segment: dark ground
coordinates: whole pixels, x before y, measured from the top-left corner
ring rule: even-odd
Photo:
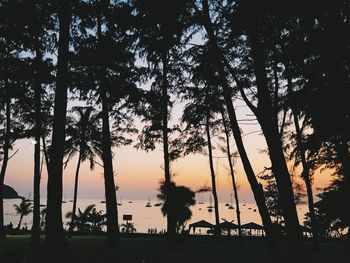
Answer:
[[[112,262],[129,263],[191,263],[195,262],[208,263],[242,262],[244,263],[257,262],[261,263],[266,262],[272,262],[265,240],[248,238],[243,240],[241,248],[237,239],[224,239],[218,240],[211,237],[198,236],[188,237],[179,241],[177,245],[170,245],[162,236],[136,235],[122,237],[120,241],[112,248],[108,248],[104,246],[105,238],[102,236],[78,236],[68,240],[68,251],[61,251],[57,250],[49,252],[44,246],[40,248],[35,259],[30,262],[46,262],[51,263],[57,262],[96,263]],[[306,258],[306,262],[313,262],[318,263],[329,262],[350,263],[350,248],[341,242],[328,241],[321,244],[321,252],[317,253],[313,252],[311,243],[305,241]],[[0,240],[0,263],[28,262],[31,255],[29,248],[30,236],[8,236],[6,239]],[[283,247],[282,243],[278,246]],[[285,255],[282,249],[282,255]]]

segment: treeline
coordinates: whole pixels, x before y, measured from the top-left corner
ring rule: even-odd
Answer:
[[[229,139],[233,136],[239,157],[252,190],[270,244],[274,243],[278,235],[271,218],[271,208],[246,151],[235,107],[236,100],[244,101],[261,128],[271,163],[264,175],[277,193],[279,213],[283,220],[291,258],[296,256],[295,251],[303,251],[301,230],[297,214],[291,174],[287,165],[291,162],[302,171],[299,176],[304,180],[309,210],[309,222],[316,245],[324,230],[324,218],[330,226],[346,229],[350,224],[348,204],[350,200],[350,126],[348,100],[350,53],[350,4],[345,1],[267,1],[249,0],[241,1],[179,0],[173,1],[151,0],[110,1],[106,0],[84,1],[40,1],[2,0],[0,4],[0,54],[1,152],[0,197],[12,145],[18,138],[32,138],[35,142],[34,169],[34,204],[32,238],[34,244],[40,243],[40,162],[43,155],[48,167],[46,242],[50,247],[65,244],[61,210],[64,157],[79,151],[79,162],[89,158],[92,165],[96,162],[94,155],[100,156],[104,172],[107,221],[107,242],[114,243],[118,237],[118,218],[112,157],[113,146],[131,143],[126,134],[136,132],[132,120],[140,117],[145,125],[138,134],[137,149],[152,150],[160,143],[164,154],[164,183],[161,194],[171,203],[173,185],[170,167],[173,160],[190,153],[199,152],[208,154],[212,181],[211,189],[214,198],[216,225],[220,223],[216,190],[211,138],[212,134],[223,134],[223,149],[229,161],[236,202],[239,208]],[[82,134],[75,134],[67,114],[67,101],[81,100],[100,111],[91,114],[92,109],[80,109],[80,116],[96,114],[93,140],[94,147],[87,145]],[[335,181],[321,195],[321,201],[315,205],[312,189],[313,175],[318,168],[333,169]],[[176,99],[185,102],[181,125],[171,125],[169,121]],[[167,232],[170,237],[176,233],[176,220],[171,208],[167,213]],[[0,201],[0,235],[4,236],[3,227],[3,205]],[[74,137],[81,141],[74,145]]]

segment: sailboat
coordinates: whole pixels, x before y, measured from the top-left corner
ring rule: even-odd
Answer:
[[[204,204],[201,197],[199,201],[198,204]],[[202,197],[202,196],[201,196]]]
[[[117,205],[120,206],[122,205],[121,201],[121,197],[120,199],[120,203],[119,204],[117,199]]]
[[[208,212],[212,212],[213,210],[212,202],[212,198],[210,194],[210,205],[206,208],[208,208]]]
[[[152,207],[151,203],[150,202],[150,197],[149,195],[148,201],[145,206],[146,207]]]
[[[158,201],[155,205],[154,203],[154,206],[159,207],[163,204],[163,203],[159,201],[159,198]]]
[[[231,205],[227,208],[230,209],[234,209],[233,205],[232,196],[232,192],[231,194]]]
[[[106,203],[106,198],[105,196],[104,200],[100,201],[100,203]]]
[[[63,197],[62,203],[66,203],[65,198],[65,194]]]

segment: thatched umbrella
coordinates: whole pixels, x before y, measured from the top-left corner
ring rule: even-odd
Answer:
[[[200,221],[193,223],[189,225],[189,233],[192,227],[193,229],[193,234],[195,233],[195,229],[198,228],[204,228],[213,229],[214,227],[214,225],[204,220],[200,220]]]

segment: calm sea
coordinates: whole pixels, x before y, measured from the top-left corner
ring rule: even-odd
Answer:
[[[123,222],[122,218],[124,214],[132,214],[132,221],[137,231],[141,233],[147,233],[150,228],[154,229],[155,228],[159,231],[166,228],[166,219],[161,212],[161,207],[153,206],[157,201],[151,201],[152,207],[144,207],[149,200],[123,200],[118,207],[119,223],[122,224]],[[204,204],[197,204],[191,208],[193,214],[191,219],[187,224],[201,220],[205,220],[211,223],[215,223],[215,216],[214,212],[208,212],[207,206],[209,206],[209,202],[205,202]],[[261,224],[261,220],[255,204],[243,203],[240,205],[241,211],[241,218],[242,224],[252,222]],[[19,204],[20,199],[4,199],[5,220],[5,224],[9,224],[11,221],[15,228],[19,220],[19,215],[17,215],[13,206],[15,204]],[[219,207],[220,219],[230,221],[237,223],[235,208],[231,210],[224,203],[220,203]],[[78,199],[78,207],[82,210],[87,206],[91,204],[95,204],[97,209],[105,211],[105,204],[97,199]],[[300,223],[302,224],[305,212],[307,212],[307,205],[298,205],[298,212]],[[72,209],[72,203],[68,199],[66,203],[62,203],[63,216]],[[26,225],[29,229],[32,224],[32,215],[23,218],[22,226]],[[42,199],[42,205],[45,205],[47,199]],[[68,221],[64,218],[64,222]]]

